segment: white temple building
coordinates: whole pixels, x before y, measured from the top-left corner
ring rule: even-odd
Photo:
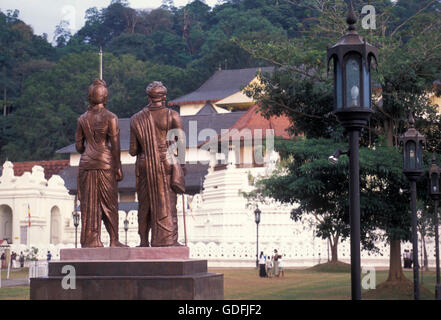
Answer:
[[[304,267],[326,262],[331,257],[328,242],[315,236],[315,221],[313,217],[307,217],[300,222],[295,222],[289,217],[293,206],[285,205],[269,200],[264,203],[249,203],[242,193],[253,190],[252,180],[270,174],[277,164],[278,156],[276,152],[267,150],[261,163],[255,157],[258,146],[253,133],[262,129],[265,139],[269,129],[275,136],[285,139],[290,138],[285,129],[290,125],[288,119],[282,117],[266,119],[260,115],[254,102],[241,93],[241,88],[250,83],[255,83],[257,69],[219,70],[197,90],[170,103],[180,111],[187,137],[186,156],[187,165],[186,194],[178,197],[177,206],[178,211],[179,241],[189,245],[191,258],[207,259],[209,267],[254,267],[256,262],[257,228],[254,216],[256,204],[262,212],[258,232],[258,252],[263,251],[265,255],[272,255],[275,248],[282,255],[285,267]],[[74,202],[77,186],[79,156],[73,144],[57,151],[69,155],[69,159],[63,162],[49,175],[50,168],[49,164],[28,163],[27,170],[17,171],[18,163],[4,162],[0,178],[0,239],[7,239],[13,251],[20,252],[32,246],[39,248],[39,259],[45,259],[47,250],[51,251],[54,260],[59,257],[59,249],[75,246],[75,229],[72,216],[76,206]],[[124,178],[119,184],[119,240],[133,247],[139,245],[137,214],[138,203],[135,186],[135,158],[128,155],[129,141],[129,119],[120,119],[122,159]],[[362,266],[389,266],[389,246],[380,242],[380,253],[375,255],[362,251]],[[206,130],[216,133],[220,146],[225,139],[221,129],[236,130],[239,134],[239,139],[228,137],[226,150],[206,149]],[[339,261],[350,262],[349,239],[338,246]],[[434,264],[434,239],[426,239],[430,266]],[[105,245],[109,244],[108,234],[103,226],[102,240]],[[248,129],[252,133],[251,140],[243,136]],[[410,243],[405,243],[401,250],[410,249]],[[124,229],[125,219],[129,221],[127,233]],[[186,211],[184,224],[183,207]]]

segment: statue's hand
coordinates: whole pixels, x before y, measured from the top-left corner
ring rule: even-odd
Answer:
[[[184,176],[186,176],[187,173],[187,169],[185,165],[181,165],[181,167],[183,171]]]
[[[123,173],[121,168],[118,168],[116,172],[116,179],[118,182],[122,180],[123,180]]]

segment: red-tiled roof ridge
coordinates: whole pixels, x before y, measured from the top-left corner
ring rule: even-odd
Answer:
[[[69,165],[69,160],[48,160],[44,161],[35,161],[17,162],[13,162],[14,174],[16,176],[21,176],[25,172],[32,172],[32,168],[37,165],[43,167],[45,175],[45,179],[50,179],[54,175],[58,174],[65,168]]]
[[[287,131],[287,130],[291,125],[290,121],[288,117],[284,115],[280,116],[271,116],[268,120],[263,116],[259,110],[259,106],[255,104],[229,129],[231,130],[236,128],[239,132],[244,129],[249,129],[252,131],[256,129],[262,129],[263,133],[262,137],[265,137],[266,133],[266,129],[273,129],[275,137],[280,137],[284,139],[290,139],[291,137]]]
[[[240,134],[237,136],[241,136],[241,131],[245,129],[250,129],[252,136],[255,129],[262,129],[262,138],[266,138],[266,129],[274,129],[274,136],[279,137],[283,139],[291,139],[291,137],[287,130],[291,125],[291,123],[288,117],[284,115],[280,116],[271,116],[268,120],[263,116],[259,110],[259,106],[256,104],[250,108],[237,120],[233,126],[229,128],[228,132],[231,133],[231,129],[232,130],[236,129]],[[210,138],[197,146],[200,147],[208,142],[209,142]],[[218,140],[221,141],[222,139],[222,132],[218,136]],[[229,140],[233,139],[230,135]]]

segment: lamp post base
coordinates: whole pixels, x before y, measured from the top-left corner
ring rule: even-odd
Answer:
[[[441,300],[441,285],[437,285],[439,284],[435,285],[435,300]]]

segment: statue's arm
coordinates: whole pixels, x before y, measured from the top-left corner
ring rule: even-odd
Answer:
[[[121,163],[120,142],[120,131],[118,123],[118,119],[116,117],[112,117],[109,122],[109,134],[108,134],[111,146],[111,152],[114,160],[116,172],[116,175],[117,181],[121,181],[123,178],[122,167]]]
[[[172,123],[171,125],[172,129],[179,129],[178,131],[178,135],[177,140],[178,150],[179,160],[184,171],[184,174],[186,174],[185,162],[186,144],[186,138],[182,122],[182,118],[180,116],[178,112],[173,111],[172,114]],[[184,150],[179,151],[179,148],[183,148]]]
[[[135,132],[135,124],[133,119],[131,119],[130,126],[130,140],[129,153],[131,156],[135,156],[139,154],[140,152],[139,142],[138,141]]]
[[[78,118],[77,123],[77,127],[75,135],[75,146],[78,153],[82,154],[85,150],[85,144],[84,146],[85,136],[82,127],[80,124],[80,120]]]

